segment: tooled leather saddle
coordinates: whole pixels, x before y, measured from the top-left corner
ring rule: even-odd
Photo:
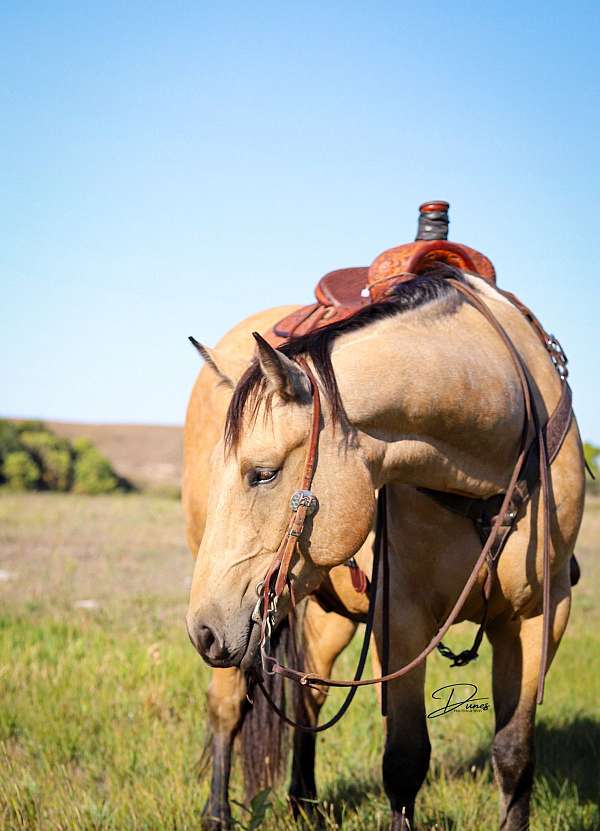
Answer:
[[[273,346],[278,346],[289,339],[301,336],[350,318],[363,308],[386,299],[399,283],[406,282],[440,262],[452,265],[463,271],[476,274],[495,286],[496,276],[494,266],[486,256],[468,246],[447,240],[449,219],[448,215],[449,203],[441,201],[424,202],[420,207],[418,231],[415,242],[401,245],[385,251],[374,260],[370,267],[360,267],[340,269],[329,272],[319,280],[315,289],[316,302],[305,306],[280,320],[266,336]]]

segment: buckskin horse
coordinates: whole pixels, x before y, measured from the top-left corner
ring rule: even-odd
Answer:
[[[224,829],[232,825],[228,793],[234,739],[239,736],[245,784],[248,799],[265,787],[273,784],[283,772],[287,756],[283,722],[260,694],[255,694],[251,708],[247,698],[249,692],[245,674],[236,668],[213,669],[207,697],[210,730],[204,761],[212,766],[210,791],[203,818],[204,828]],[[254,314],[225,335],[214,350],[201,350],[206,364],[199,374],[190,397],[184,428],[184,468],[182,498],[186,520],[188,544],[193,556],[197,553],[204,532],[210,477],[210,457],[223,431],[231,393],[231,379],[241,375],[252,358],[253,348],[252,331],[269,329],[294,307],[287,307]],[[336,659],[352,638],[359,622],[365,621],[368,606],[366,576],[371,570],[372,534],[357,555],[351,569],[340,566],[332,569],[330,577],[321,587],[317,596],[309,598],[296,635],[301,638],[303,665],[320,674],[329,674]],[[294,810],[310,811],[316,797],[315,768],[316,736],[312,733],[297,729],[294,733],[292,771],[289,792]],[[316,688],[286,703],[292,714],[308,724],[316,726],[326,693]],[[292,633],[286,628],[278,643],[282,656],[294,655]],[[269,692],[283,709],[286,705],[283,687],[271,684]]]
[[[231,826],[231,813],[228,794],[234,739],[239,738],[247,800],[280,778],[285,768],[287,746],[284,724],[262,695],[255,695],[249,708],[247,679],[238,668],[214,669],[207,695],[209,731],[202,767],[212,766],[210,790],[203,817],[203,827],[221,829]],[[187,411],[184,432],[184,469],[182,497],[187,527],[188,544],[193,557],[197,553],[205,527],[211,454],[224,428],[233,379],[243,374],[252,357],[253,343],[251,332],[257,329],[267,331],[279,320],[297,309],[285,307],[265,311],[246,319],[225,335],[214,349],[200,348],[205,364],[194,384]],[[353,637],[358,623],[366,620],[368,601],[363,577],[372,574],[372,534],[356,556],[352,571],[340,566],[333,568],[329,577],[309,599],[297,635],[302,637],[304,666],[320,674],[329,675],[336,659]],[[293,755],[289,793],[294,812],[311,813],[317,794],[315,775],[316,735],[296,728],[292,742]],[[308,690],[309,696],[295,697],[288,704],[294,714],[309,725],[317,725],[326,691],[314,687]],[[446,512],[430,503],[428,533],[444,520]],[[278,644],[283,655],[288,656],[291,632],[287,631]],[[281,708],[285,707],[283,691],[281,687],[269,690]],[[427,542],[430,550],[441,544],[437,534]],[[376,650],[373,655],[374,669],[379,666]]]
[[[473,647],[456,658],[465,661],[475,657],[484,631],[493,650],[493,694],[496,723],[492,754],[501,800],[500,827],[512,831],[528,827],[536,706],[542,701],[545,675],[567,625],[571,593],[569,564],[583,512],[584,476],[582,445],[572,412],[564,352],[516,297],[496,286],[492,263],[473,249],[447,241],[447,203],[422,205],[417,242],[383,252],[370,267],[327,276],[317,290],[317,303],[289,315],[266,338],[256,333],[257,355],[233,389],[224,432],[212,453],[206,523],[193,574],[187,618],[188,634],[201,655],[211,666],[275,673],[309,686],[384,684],[387,725],[382,774],[395,830],[413,828],[414,800],[428,770],[430,752],[423,693],[426,656],[441,643],[452,623],[467,619],[480,625]],[[281,665],[271,649],[272,635],[294,605],[317,589],[327,574],[353,556],[364,544],[375,519],[376,491],[380,491],[373,582],[367,633],[373,629],[384,669],[382,678],[336,681]],[[446,544],[430,547],[431,531]],[[437,525],[430,529],[434,504]]]

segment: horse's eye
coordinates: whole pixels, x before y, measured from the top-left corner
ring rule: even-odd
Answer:
[[[249,476],[251,486],[262,485],[274,481],[277,476],[279,471],[275,469],[259,468],[261,469],[254,469]]]

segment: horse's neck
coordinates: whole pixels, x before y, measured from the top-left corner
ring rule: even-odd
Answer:
[[[517,377],[507,351],[490,325],[476,309],[451,296],[418,309],[386,319],[340,338],[333,353],[333,363],[349,421],[358,431],[362,448],[371,466],[376,486],[393,481],[486,496],[504,487],[516,454],[523,424],[523,402]],[[495,308],[510,329],[515,313],[503,302]]]

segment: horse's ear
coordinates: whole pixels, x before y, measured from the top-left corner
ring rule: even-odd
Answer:
[[[248,366],[247,362],[235,357],[228,353],[214,349],[209,348],[200,343],[193,337],[189,336],[190,341],[206,363],[217,375],[221,383],[232,389],[236,386],[237,382]]]
[[[258,361],[263,374],[267,381],[269,387],[286,400],[295,400],[303,403],[310,400],[310,381],[298,364],[291,360],[281,351],[272,347],[258,332],[252,332],[257,344]]]

